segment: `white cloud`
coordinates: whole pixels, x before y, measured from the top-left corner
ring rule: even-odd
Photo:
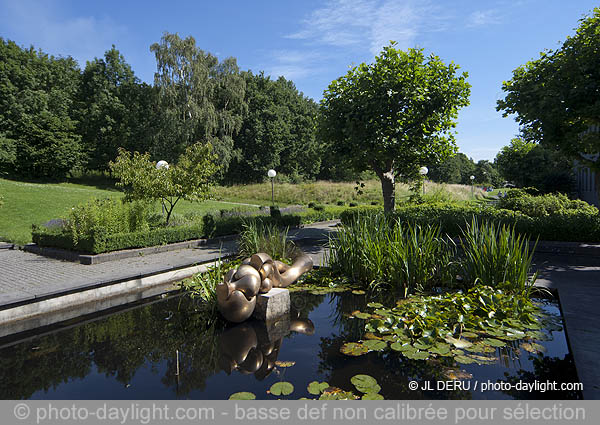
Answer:
[[[472,12],[467,19],[467,27],[476,27],[490,25],[498,24],[502,21],[496,9],[491,9],[484,11],[480,10]]]
[[[80,16],[68,17],[58,7],[55,2],[46,1],[27,0],[13,1],[8,0],[0,2],[0,25],[3,29],[3,37],[12,39],[20,45],[32,45],[54,55],[72,56],[84,67],[85,61],[101,56],[112,44],[116,44],[127,36],[127,30],[107,17]]]
[[[443,27],[446,19],[443,12],[427,1],[399,0],[330,0],[322,7],[313,11],[307,19],[303,20],[302,27],[298,32],[288,35],[287,38],[305,40],[314,44],[361,49],[367,48],[371,54],[376,55],[391,40],[397,41],[399,48],[404,49],[415,46],[419,36],[426,32],[436,31]]]
[[[275,78],[282,76],[289,80],[293,80],[306,77],[319,70],[319,63],[324,59],[321,54],[314,52],[309,52],[298,50],[286,50],[284,51],[276,51],[271,54],[271,62],[273,65],[265,69],[265,73]]]

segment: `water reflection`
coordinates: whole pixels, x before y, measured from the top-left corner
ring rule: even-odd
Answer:
[[[293,311],[288,319],[268,324],[256,321],[230,325],[203,310],[198,304],[186,297],[175,298],[91,320],[81,324],[17,342],[0,339],[0,399],[46,398],[51,399],[167,399],[171,398],[222,399],[237,391],[252,391],[260,398],[272,398],[265,391],[284,374],[277,361],[293,361],[295,365],[286,369],[284,377],[296,387],[293,398],[310,396],[305,390],[310,381],[326,381],[345,390],[353,390],[350,379],[355,374],[366,373],[375,377],[382,388],[381,394],[390,399],[536,398],[543,395],[532,393],[476,393],[472,391],[408,391],[409,380],[428,381],[448,380],[447,371],[468,372],[477,380],[531,381],[549,379],[561,382],[578,382],[563,332],[552,332],[553,340],[544,342],[548,350],[546,355],[519,355],[517,346],[501,351],[503,362],[487,366],[457,366],[448,358],[425,361],[409,360],[397,354],[373,352],[353,359],[343,355],[338,351],[343,342],[360,340],[364,331],[363,321],[349,318],[351,311],[364,309],[365,297],[350,294],[326,295],[292,294]],[[553,393],[551,398],[578,398],[580,393]]]
[[[234,371],[244,374],[253,374],[260,381],[270,375],[274,368],[279,355],[283,339],[293,332],[309,335],[315,334],[315,326],[310,319],[302,319],[298,317],[301,312],[291,312],[297,318],[286,317],[274,322],[267,323],[255,320],[245,322],[229,328],[219,336],[219,367],[229,375]]]

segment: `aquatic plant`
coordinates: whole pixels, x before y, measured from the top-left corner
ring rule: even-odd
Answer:
[[[292,241],[288,240],[288,228],[281,228],[273,224],[265,224],[252,221],[248,221],[243,224],[243,229],[240,234],[238,250],[240,257],[249,257],[258,252],[263,252],[267,254],[275,260],[286,261],[292,260],[298,255],[299,250]]]
[[[387,288],[403,294],[429,290],[436,286],[448,285],[453,281],[455,261],[455,246],[449,238],[442,237],[438,226],[404,224],[380,214],[369,216],[359,216],[355,220],[341,228],[329,241],[330,251],[329,266],[335,271],[359,281],[366,288]]]
[[[462,275],[467,283],[474,284],[478,282],[495,288],[499,288],[516,293],[529,295],[537,276],[537,272],[530,276],[530,272],[535,246],[530,250],[528,238],[516,233],[513,227],[486,222],[480,223],[473,217],[472,223],[466,225],[461,241],[461,246],[463,253],[461,260]]]
[[[376,379],[368,375],[362,374],[352,376],[351,381],[358,393],[362,393],[362,396],[356,394],[352,391],[345,391],[340,388],[331,386],[326,382],[314,381],[308,384],[307,391],[312,395],[318,396],[317,400],[355,400],[359,399],[366,400],[382,400],[385,398],[380,394],[381,388]],[[288,396],[294,392],[294,387],[292,383],[284,381],[280,381],[272,385],[267,392],[275,396]],[[230,395],[229,400],[252,400],[256,399],[256,394],[249,392],[238,392]],[[301,400],[307,400],[308,398],[302,397]]]
[[[533,341],[545,338],[539,329],[560,330],[556,318],[543,313],[529,298],[504,292],[487,286],[477,285],[466,293],[459,292],[442,295],[413,297],[400,301],[394,308],[387,308],[379,303],[369,303],[370,313],[355,311],[352,315],[359,320],[366,320],[364,340],[357,342],[349,342],[343,345],[340,350],[344,355],[357,356],[373,351],[393,350],[410,359],[421,360],[443,357],[449,357],[462,364],[476,363],[483,364],[496,362],[496,348],[504,347],[512,343],[521,343],[521,348],[530,352],[539,352],[544,348]]]

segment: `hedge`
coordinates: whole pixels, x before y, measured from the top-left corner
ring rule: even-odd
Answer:
[[[264,223],[274,223],[286,227],[296,227],[303,224],[334,219],[339,217],[344,208],[333,207],[323,211],[308,211],[297,214],[286,214],[278,216],[230,216],[222,217],[218,214],[208,214],[203,217],[201,222],[197,221],[192,224],[159,228],[149,230],[126,233],[109,234],[104,228],[98,227],[92,229],[88,235],[81,235],[75,243],[73,237],[64,229],[48,229],[33,225],[32,239],[38,246],[55,247],[90,254],[96,254],[125,249],[147,247],[185,241],[189,240],[237,234],[241,232],[245,223],[252,221]]]
[[[420,224],[440,225],[441,231],[451,236],[460,236],[465,223],[470,222],[474,217],[481,221],[490,221],[515,227],[517,232],[536,239],[551,241],[600,242],[600,216],[574,210],[569,210],[559,213],[545,216],[531,217],[520,212],[496,208],[492,206],[483,206],[448,204],[422,204],[398,208],[391,215],[402,222],[409,222]],[[342,223],[346,223],[359,217],[383,212],[381,209],[365,208],[360,208],[353,211],[348,211],[341,214]]]

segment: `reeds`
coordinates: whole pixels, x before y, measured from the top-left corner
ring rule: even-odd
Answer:
[[[265,224],[249,221],[243,225],[243,229],[240,235],[238,250],[240,257],[248,257],[259,252],[263,252],[277,260],[293,260],[297,255],[298,249],[292,241],[288,240],[288,228],[281,228],[272,224]]]

